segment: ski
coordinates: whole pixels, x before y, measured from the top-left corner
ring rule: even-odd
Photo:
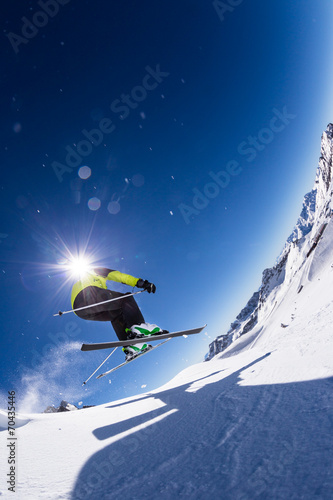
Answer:
[[[167,339],[182,336],[196,334],[200,333],[207,325],[192,329],[180,331],[175,332],[165,333],[158,335],[146,336],[142,338],[129,339],[127,340],[102,343],[82,344],[81,349],[83,351],[90,351],[95,350],[112,348],[119,347],[124,347],[130,345],[134,345],[138,343],[155,341]]]
[[[101,374],[96,377],[98,379],[103,377],[115,371],[133,361],[150,352],[160,346],[171,340],[171,338],[168,338],[168,339],[142,352],[134,356],[130,359],[107,371]]]

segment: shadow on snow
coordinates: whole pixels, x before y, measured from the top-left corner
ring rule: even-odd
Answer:
[[[332,386],[333,378],[286,384],[251,386],[239,386],[240,373],[265,358],[267,354],[228,376],[217,381],[209,382],[209,378],[216,376],[218,372],[188,384],[118,405],[134,404],[140,400],[156,398],[162,401],[166,406],[114,424],[95,429],[94,434],[98,440],[102,440],[117,436],[118,440],[106,446],[90,458],[81,470],[72,494],[72,499],[171,499],[184,497],[193,499],[220,498],[224,500],[267,499],[333,499],[333,419]],[[191,390],[192,385],[201,381],[204,386]],[[101,411],[111,411],[116,406],[110,406]]]

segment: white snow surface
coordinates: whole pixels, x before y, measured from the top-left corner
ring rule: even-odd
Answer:
[[[24,500],[49,499],[172,499],[176,498],[241,500],[250,499],[333,499],[333,334],[333,251],[333,218],[325,232],[317,247],[291,281],[284,282],[272,300],[271,313],[266,302],[266,314],[251,331],[238,339],[225,351],[211,360],[188,368],[162,387],[146,394],[79,411],[49,414],[19,415],[17,434],[17,480],[15,498]],[[13,498],[7,490],[6,477],[8,470],[7,456],[2,453],[0,468],[0,497]],[[5,450],[8,436],[6,427],[7,415],[3,410],[0,415],[1,451]],[[304,289],[297,293],[302,283]]]

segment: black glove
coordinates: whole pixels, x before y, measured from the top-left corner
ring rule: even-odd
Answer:
[[[147,280],[145,280],[139,279],[135,287],[142,288],[149,293],[155,293],[156,289],[156,286],[152,283],[151,283]]]

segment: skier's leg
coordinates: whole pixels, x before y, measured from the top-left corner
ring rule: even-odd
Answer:
[[[74,302],[74,309],[77,309],[91,305],[91,307],[76,311],[77,316],[83,319],[98,321],[110,321],[110,311],[114,311],[116,315],[121,308],[120,301],[108,302],[110,303],[96,305],[96,304],[122,296],[123,294],[106,289],[102,289],[97,287],[87,287],[78,294]]]
[[[155,324],[146,323],[142,314],[133,296],[129,296],[128,299],[124,299],[122,305],[123,313],[123,317],[126,323],[126,328],[130,328],[132,330],[127,334],[127,338],[142,337],[148,337],[152,335],[156,335],[164,333],[167,333],[167,330],[163,330]]]
[[[126,329],[131,327],[132,325],[144,323],[144,318],[133,296],[128,297],[123,299],[118,303],[121,305],[121,309],[117,311],[113,311],[111,321],[114,329],[119,340],[124,340],[128,339]]]
[[[128,328],[132,326],[134,324],[140,324],[145,322],[144,318],[133,296],[130,296],[122,300],[122,306],[123,316]]]
[[[119,340],[127,340],[127,334],[126,329],[127,327],[123,317],[121,310],[117,317],[116,315],[112,320],[111,318],[111,323],[117,336]]]
[[[121,293],[95,287],[87,287],[78,294],[74,304],[74,308],[79,308],[91,304],[91,308],[84,309],[75,313],[83,319],[98,321],[111,321],[112,325],[119,340],[127,340],[126,328],[130,328],[134,323],[139,324],[145,322],[136,302],[132,296],[116,301],[96,306],[93,304],[126,295]]]

